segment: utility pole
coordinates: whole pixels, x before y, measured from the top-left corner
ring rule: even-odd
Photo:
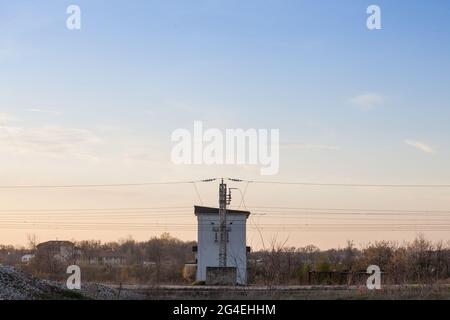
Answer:
[[[220,223],[219,230],[219,267],[227,267],[227,245],[228,239],[226,209],[227,205],[231,203],[231,191],[227,196],[227,186],[222,178],[219,188],[219,219]]]

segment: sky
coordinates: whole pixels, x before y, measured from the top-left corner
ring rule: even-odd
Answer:
[[[251,180],[296,181],[324,183],[385,184],[450,184],[450,89],[450,4],[447,0],[347,1],[197,0],[137,1],[10,1],[0,0],[0,186],[110,184],[198,180],[215,177],[230,177]],[[243,203],[236,189],[232,206],[254,211],[249,222],[248,243],[257,249],[277,240],[295,246],[314,244],[322,248],[344,246],[349,239],[360,245],[381,240],[408,241],[422,233],[431,240],[449,241],[450,229],[423,231],[428,223],[444,226],[450,223],[450,188],[360,188],[248,184]],[[42,241],[53,239],[97,239],[108,241],[131,237],[142,241],[166,231],[184,240],[196,240],[193,204],[217,205],[217,182],[195,184],[175,185],[134,186],[111,188],[0,188],[0,244],[25,245],[30,234]],[[280,170],[276,176],[261,177],[259,167],[246,165],[176,165],[171,162],[172,132],[180,127],[192,130],[195,120],[202,121],[210,129],[246,128],[280,129]],[[322,224],[390,224],[394,230],[327,230]],[[366,8],[374,3],[381,8],[382,30],[368,30]],[[71,3],[81,7],[81,30],[68,30],[66,9]],[[370,210],[390,210],[390,216],[331,215],[331,211],[343,208],[363,212]],[[296,230],[285,227],[298,224],[309,226],[318,224],[321,230],[306,227]],[[395,223],[413,224],[413,230],[399,231]],[[301,208],[328,208],[321,216]],[[244,191],[247,183],[230,183]],[[287,216],[282,207],[292,208]],[[265,212],[257,207],[271,207]],[[398,215],[401,209],[409,214]]]

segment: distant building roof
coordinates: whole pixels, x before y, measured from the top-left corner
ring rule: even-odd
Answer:
[[[41,243],[37,245],[38,249],[39,247],[52,246],[64,246],[62,245],[70,246],[74,246],[74,244],[72,242],[68,241],[59,241],[55,240],[57,241],[49,241]]]
[[[195,215],[201,214],[205,214],[218,215],[219,213],[219,208],[206,207],[202,206],[194,206],[194,211]],[[250,212],[248,211],[235,210],[227,209],[227,215],[231,214],[232,215],[245,215],[248,217],[250,214]]]

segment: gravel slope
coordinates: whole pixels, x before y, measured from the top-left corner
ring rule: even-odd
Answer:
[[[125,290],[120,291],[106,286],[90,283],[82,284],[82,291],[77,291],[67,290],[62,283],[39,279],[17,269],[13,267],[0,265],[0,300],[29,300],[52,299],[93,299],[104,300],[127,299],[142,299],[142,296]]]

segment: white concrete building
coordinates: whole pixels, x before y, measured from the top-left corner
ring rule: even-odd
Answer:
[[[197,281],[206,281],[206,267],[219,267],[219,209],[206,207],[195,206],[195,212],[198,222],[197,270]],[[227,228],[228,232],[227,243],[227,267],[236,267],[237,278],[235,282],[241,285],[245,285],[247,281],[247,257],[246,234],[246,222],[251,212],[246,211],[231,210],[227,210]]]
[[[35,255],[33,254],[26,254],[21,257],[21,262],[25,264],[27,264],[31,262],[35,257]]]
[[[87,259],[89,264],[94,265],[122,265],[126,264],[126,257],[118,253],[111,251],[107,251],[109,252],[100,252],[99,254],[95,255],[89,255]]]

